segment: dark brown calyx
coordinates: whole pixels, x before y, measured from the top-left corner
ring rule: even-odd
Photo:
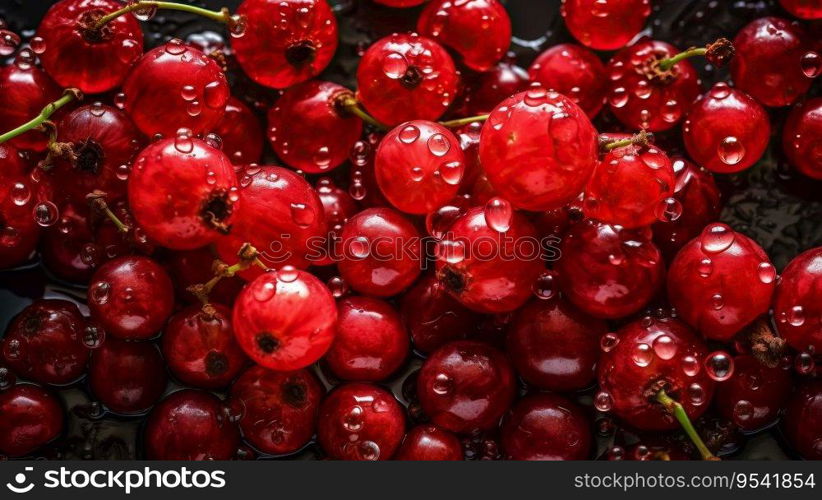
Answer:
[[[785,353],[786,343],[784,339],[775,335],[767,320],[763,319],[759,319],[750,326],[748,332],[748,337],[751,347],[751,353],[759,362],[768,367],[773,368],[779,366]]]
[[[97,23],[106,13],[100,9],[92,9],[82,13],[78,21],[78,28],[84,39],[90,43],[101,43],[113,39],[113,31],[111,27],[108,23],[97,28]]]
[[[301,381],[292,379],[282,385],[282,395],[285,402],[291,406],[298,408],[305,406],[307,399],[307,388]]]
[[[705,56],[709,63],[717,67],[721,67],[727,64],[732,59],[735,54],[735,49],[732,43],[727,39],[721,38],[716,41],[706,46],[706,51]]]
[[[212,192],[203,203],[200,212],[200,217],[206,225],[226,235],[230,230],[230,225],[226,223],[232,212],[232,203],[229,198],[227,191],[223,189],[219,189]]]
[[[412,65],[408,67],[404,75],[399,80],[402,85],[407,89],[412,90],[419,86],[423,79],[422,73],[417,67]]]
[[[260,350],[267,354],[272,354],[279,348],[280,344],[279,340],[270,333],[268,332],[263,332],[258,334],[257,335],[255,341]]]
[[[227,371],[228,367],[228,361],[226,355],[212,351],[207,354],[205,361],[206,373],[212,377],[221,375]]]
[[[303,40],[292,44],[285,50],[285,58],[287,62],[293,66],[298,68],[311,63],[315,59],[317,50],[313,43],[307,40]]]
[[[445,266],[440,273],[440,280],[448,290],[455,294],[460,294],[465,290],[466,284],[466,280],[462,273],[461,273],[449,266]]]
[[[72,148],[73,153],[72,157],[73,165],[78,169],[83,172],[95,175],[99,174],[102,168],[104,162],[105,156],[103,148],[97,142],[92,139],[88,139],[74,144]]]

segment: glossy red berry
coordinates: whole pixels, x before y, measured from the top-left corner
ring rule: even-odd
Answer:
[[[135,160],[128,182],[128,201],[136,220],[152,240],[165,247],[177,250],[186,250],[198,248],[213,242],[221,235],[229,231],[238,209],[237,179],[233,167],[225,154],[203,141],[185,133],[172,138],[158,140],[143,149]]]
[[[595,367],[599,354],[600,339],[609,329],[604,321],[588,316],[563,299],[554,298],[549,300],[534,300],[517,311],[507,333],[506,350],[517,373],[527,382],[539,388],[565,392],[583,389],[591,385],[595,376]]]
[[[559,274],[560,288],[567,298],[582,311],[596,317],[610,319],[625,317],[642,309],[654,296],[662,283],[664,275],[664,264],[661,253],[651,239],[651,231],[646,228],[631,230],[587,220],[572,226],[565,236],[560,246],[561,257],[553,266]]]
[[[60,218],[55,224],[44,231],[39,250],[43,263],[47,269],[59,279],[74,283],[88,283],[97,265],[101,263],[97,259],[102,257],[90,224],[88,210],[79,210],[69,202],[60,206]]]
[[[420,274],[422,253],[420,235],[416,228],[400,213],[388,208],[371,208],[362,211],[354,216],[344,225],[340,238],[342,260],[337,265],[343,279],[355,290],[363,294],[381,297],[389,297],[400,293],[412,284]]]
[[[333,250],[336,246],[339,236],[345,223],[351,217],[361,210],[359,204],[351,195],[349,191],[340,187],[329,177],[323,177],[317,180],[315,187],[323,207],[328,230],[328,235],[326,239],[325,248],[329,250],[326,256],[312,261],[312,265],[321,266],[337,264]]]
[[[177,298],[183,302],[191,304],[200,304],[199,300],[187,288],[197,284],[204,284],[214,277],[213,264],[216,257],[208,247],[193,250],[169,252],[163,261],[174,285]],[[208,295],[210,302],[230,306],[245,283],[240,276],[236,276],[222,278],[212,289]]]
[[[256,448],[266,453],[277,455],[292,453],[300,449],[311,439],[315,432],[320,403],[325,391],[315,376],[307,369],[290,372],[279,372],[271,371],[260,366],[254,366],[244,372],[231,387],[231,401],[242,407],[242,414],[239,423],[243,436]]]
[[[487,71],[504,56],[511,43],[511,22],[505,7],[497,0],[469,0],[465,1],[433,0],[426,5],[417,22],[417,31],[422,35],[430,37],[455,51],[460,57],[463,64],[475,71]]]
[[[240,100],[232,96],[228,100],[223,117],[213,130],[220,137],[222,144],[222,150],[235,165],[249,164],[258,162],[261,158],[263,145],[263,131],[258,119],[248,107]]]
[[[225,387],[241,372],[247,362],[246,356],[236,341],[232,326],[230,309],[222,305],[212,304],[206,310],[200,306],[190,306],[171,317],[165,328],[162,338],[162,351],[170,371],[178,380],[190,386],[209,389]]]
[[[605,67],[597,55],[585,48],[575,44],[566,43],[553,46],[541,53],[534,61],[529,69],[530,80],[539,84],[546,89],[553,90],[569,97],[586,112],[589,117],[593,118],[598,114],[604,103],[607,83]]]
[[[763,105],[773,107],[786,106],[791,104],[808,91],[813,81],[812,75],[806,75],[803,66],[803,58],[812,48],[808,35],[798,23],[775,17],[765,17],[754,20],[739,31],[733,41],[736,52],[730,67],[734,86],[752,96]],[[816,73],[820,72],[817,66]]]
[[[412,34],[393,34],[374,43],[366,52],[360,61],[357,72],[358,97],[369,113],[380,122],[392,126],[411,120],[437,120],[446,110],[456,97],[458,77],[453,61],[443,47],[429,38]]]
[[[782,7],[795,16],[804,19],[822,19],[822,5],[816,0],[778,0]]]
[[[152,259],[141,256],[123,256],[106,263],[95,272],[88,290],[88,304],[92,319],[99,323],[108,335],[123,339],[146,339],[158,335],[172,311],[174,304],[174,293],[171,281],[165,270]]]
[[[94,29],[95,22],[105,15],[121,8],[121,4],[112,0],[62,0],[51,7],[42,19],[37,30],[37,35],[45,49],[39,55],[43,67],[60,86],[68,88],[79,88],[83,93],[94,94],[109,91],[120,85],[134,62],[143,54],[143,34],[137,19],[129,14],[117,17],[99,29]]]
[[[261,275],[247,285],[236,299],[233,310],[233,328],[240,346],[253,361],[267,368],[279,371],[295,370],[313,364],[328,350],[334,338],[337,309],[333,297],[327,287],[311,274],[286,266],[277,271],[269,272]]]
[[[457,139],[452,132],[445,127],[436,123],[422,120],[415,120],[398,125],[381,140],[375,159],[375,170],[377,182],[383,194],[392,205],[403,212],[414,214],[427,214],[444,205],[456,195],[465,167],[465,157]]]
[[[405,414],[403,409],[390,392],[377,386],[363,383],[349,383],[338,387],[325,398],[320,407],[317,437],[320,445],[330,458],[340,460],[365,460],[370,461],[390,459],[398,448],[405,432]]]
[[[244,16],[247,25],[242,33],[237,33],[231,43],[236,57],[244,72],[252,79],[265,86],[280,89],[287,88],[316,76],[330,63],[338,44],[337,21],[326,0],[286,0],[272,3],[267,0],[244,0],[237,10],[237,15]]]
[[[802,174],[817,180],[822,180],[822,143],[818,137],[822,137],[822,98],[812,98],[795,107],[788,116],[784,129],[782,146],[790,164]]]
[[[773,309],[779,334],[790,345],[800,352],[811,352],[817,355],[822,354],[822,246],[804,252],[793,259],[784,270],[774,296]]]
[[[39,114],[47,104],[56,100],[61,96],[61,89],[46,73],[34,65],[33,61],[34,55],[29,52],[18,56],[16,61],[0,68],[0,130],[9,131],[27,122]],[[49,138],[43,131],[31,130],[7,142],[20,149],[29,149],[42,152],[46,147]]]
[[[12,457],[21,457],[33,452],[60,435],[64,426],[64,412],[58,399],[49,392],[38,386],[27,384],[19,384],[0,392],[0,439],[0,453]]]
[[[695,328],[708,339],[728,341],[740,330],[769,309],[776,282],[776,271],[764,250],[754,241],[724,224],[717,223],[707,226],[701,234],[683,247],[676,256],[670,266],[667,280],[668,298],[682,319]]]
[[[822,460],[822,419],[822,380],[810,380],[805,382],[796,389],[788,403],[784,419],[784,427],[785,435],[801,456],[808,460]]]
[[[477,430],[486,430],[495,427],[514,399],[516,389],[514,371],[503,353],[485,343],[473,341],[456,341],[445,345],[434,352],[423,364],[417,380],[417,392],[422,409],[434,424],[452,432],[467,433]]]
[[[214,130],[223,118],[230,92],[225,75],[219,65],[205,54],[177,39],[174,39],[147,52],[134,66],[124,82],[122,89],[125,96],[125,108],[138,128],[149,137],[159,134],[172,138],[180,128],[188,129],[194,134],[200,134]]]
[[[119,414],[139,414],[151,408],[161,397],[166,388],[167,377],[164,363],[159,350],[154,344],[146,342],[128,342],[108,337],[100,347],[93,351],[89,368],[89,385],[95,396],[110,410]]]
[[[240,435],[236,424],[230,419],[230,415],[220,399],[210,393],[194,390],[181,390],[168,396],[154,408],[148,418],[144,433],[145,457],[150,460],[227,460],[233,457],[240,444]]]
[[[576,404],[561,396],[550,393],[530,395],[517,402],[505,417],[502,426],[502,445],[506,456],[513,460],[584,460],[590,457],[592,441],[591,425],[585,412]]]
[[[689,155],[697,164],[713,172],[722,173],[734,173],[747,169],[761,158],[767,146],[770,136],[770,126],[768,114],[757,101],[747,94],[720,82],[694,103],[683,126],[683,139]]]
[[[28,166],[22,161],[16,148],[7,144],[0,144],[0,269],[11,268],[26,261],[34,251],[40,237],[41,229],[33,216],[33,212],[38,204],[37,186],[26,172]]]
[[[355,143],[361,137],[363,124],[360,118],[346,112],[342,106],[341,99],[347,96],[353,99],[353,93],[344,87],[335,83],[316,80],[312,80],[287,89],[268,113],[268,139],[280,159],[293,168],[310,173],[319,173],[328,171],[337,167],[347,159]]]
[[[464,459],[464,455],[462,443],[456,436],[449,432],[432,425],[419,425],[409,430],[394,457],[393,460],[416,461],[460,461]]]
[[[490,113],[499,103],[516,93],[526,90],[528,86],[528,73],[522,68],[516,65],[515,57],[507,57],[488,70],[480,73],[473,73],[467,72],[460,75],[465,88],[462,92],[462,101],[458,109],[460,115],[471,116],[476,116]]]
[[[598,142],[597,133],[583,110],[563,95],[537,87],[515,95],[504,101],[492,112],[483,127],[480,143],[480,159],[483,168],[495,190],[517,208],[534,211],[550,210],[566,204],[578,196],[592,172],[597,160]]]
[[[739,355],[734,358],[734,372],[731,378],[717,384],[715,399],[717,408],[722,416],[731,421],[743,431],[754,432],[765,428],[776,422],[790,395],[792,384],[790,366],[767,367],[751,355]]]
[[[563,0],[561,10],[566,26],[573,36],[584,45],[599,50],[614,50],[623,47],[641,31],[651,11],[649,0]]]

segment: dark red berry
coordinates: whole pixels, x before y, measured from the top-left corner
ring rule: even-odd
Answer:
[[[812,98],[794,108],[789,115],[784,127],[782,147],[791,165],[802,174],[817,180],[822,180],[822,143],[819,139],[822,135],[822,98]]]
[[[563,0],[561,10],[566,26],[573,36],[584,45],[599,50],[614,50],[623,47],[640,32],[651,12],[650,0]]]
[[[100,347],[93,351],[89,368],[89,385],[95,396],[110,410],[119,414],[139,414],[151,408],[161,397],[166,388],[167,377],[164,363],[159,350],[154,344],[146,342],[129,342],[107,337]]]
[[[565,43],[553,46],[541,53],[534,61],[529,69],[530,80],[539,84],[544,88],[556,91],[569,97],[586,112],[590,118],[596,117],[605,102],[605,93],[608,82],[605,71],[605,67],[597,55],[585,48],[578,45]]]
[[[803,457],[808,460],[822,460],[822,419],[822,380],[810,380],[805,382],[796,389],[788,403],[784,419],[784,430],[789,441],[799,453]]]
[[[240,100],[232,96],[228,100],[223,117],[213,130],[220,137],[222,144],[222,150],[234,164],[239,165],[259,162],[262,153],[263,143],[263,131],[258,119],[248,107]]]
[[[515,57],[507,57],[488,70],[480,73],[467,72],[461,75],[463,83],[465,87],[462,93],[462,101],[459,108],[459,115],[476,116],[490,113],[499,103],[516,93],[526,90],[528,86],[528,73],[522,68],[516,65]]]
[[[336,261],[333,250],[336,246],[339,236],[345,223],[351,217],[361,210],[359,204],[352,196],[349,191],[337,186],[330,177],[322,177],[314,184],[322,204],[328,229],[328,236],[325,244],[328,254],[318,259],[312,261],[312,265],[321,266],[336,264]]]
[[[205,283],[214,277],[213,264],[216,257],[207,246],[199,249],[169,252],[163,261],[175,287],[176,295],[179,300],[191,304],[200,303],[196,296],[187,289],[192,286]],[[209,302],[230,306],[245,283],[239,276],[223,277],[208,294]]]
[[[0,213],[0,269],[13,267],[26,261],[36,248],[41,231],[40,227],[33,216],[33,212],[38,204],[37,186],[25,172],[27,168],[18,155],[17,149],[7,144],[0,144]]]
[[[449,432],[432,425],[419,425],[409,430],[394,457],[393,460],[418,461],[460,461],[464,459],[462,443],[456,436]]]
[[[18,55],[16,62],[0,67],[0,130],[9,131],[27,122],[39,114],[47,104],[54,101],[60,97],[61,93],[60,87],[43,71],[34,65],[33,60],[34,55],[29,52],[22,56]],[[42,152],[46,147],[48,140],[47,134],[39,130],[31,130],[9,141],[9,144],[21,149],[29,149]]]
[[[717,408],[722,416],[731,421],[742,430],[752,432],[760,430],[776,422],[790,394],[792,383],[790,369],[791,365],[784,366],[768,367],[750,355],[739,355],[734,358],[734,372],[731,378],[717,384],[715,398]]]
[[[87,283],[93,274],[96,265],[100,264],[102,259],[109,256],[103,254],[95,241],[95,237],[92,231],[87,210],[81,210],[69,203],[65,203],[59,208],[60,218],[55,224],[44,231],[39,249],[42,260],[47,269],[59,279],[75,283]]]
[[[822,353],[822,247],[816,247],[797,256],[785,267],[775,293],[773,305],[773,310],[779,334],[793,347],[800,352],[811,352],[818,356]]]
[[[582,409],[574,403],[561,396],[549,393],[529,395],[515,404],[505,417],[502,427],[502,444],[505,455],[511,460],[583,460],[590,457],[592,441],[591,425],[588,418]]]
[[[0,453],[12,457],[21,457],[33,452],[60,435],[64,426],[64,412],[58,399],[49,392],[38,386],[27,384],[17,384],[10,388],[0,392]]]
[[[794,16],[804,19],[822,19],[822,6],[815,0],[779,0],[779,3]]]

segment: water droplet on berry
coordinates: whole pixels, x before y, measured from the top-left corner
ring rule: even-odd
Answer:
[[[717,148],[718,155],[723,162],[728,165],[737,165],[742,161],[745,155],[745,147],[735,136],[728,136],[721,140]]]
[[[418,166],[416,166],[410,169],[410,177],[413,181],[417,182],[421,181],[424,177],[425,173],[423,169]]]
[[[156,15],[158,8],[155,4],[147,4],[146,6],[137,9],[133,11],[133,15],[139,20],[144,22],[152,19]]]
[[[724,300],[721,294],[717,293],[712,295],[710,301],[713,308],[713,309],[718,310],[722,309],[724,306]]]
[[[616,87],[611,93],[608,98],[609,102],[612,106],[616,108],[620,108],[624,107],[627,103],[629,97],[625,88],[623,87]]]
[[[406,144],[410,144],[414,142],[419,138],[420,134],[419,128],[413,125],[407,125],[402,129],[398,135],[400,141]]]
[[[228,25],[230,35],[234,38],[240,38],[246,34],[248,24],[246,16],[236,14],[231,16]]]
[[[706,227],[703,231],[700,238],[701,247],[704,252],[711,254],[718,254],[728,249],[735,242],[735,234],[733,230],[725,224],[719,223],[714,223]]]
[[[804,308],[800,305],[796,305],[788,311],[787,319],[790,324],[795,327],[798,327],[803,325],[805,321]]]
[[[359,259],[363,259],[367,258],[370,254],[370,242],[365,236],[359,236],[352,239],[349,243],[349,248],[352,256]]]
[[[801,375],[809,375],[814,371],[815,367],[815,362],[813,357],[811,353],[806,352],[802,352],[795,357],[794,364],[795,368],[797,372]]]
[[[484,208],[484,218],[487,225],[492,229],[501,233],[507,232],[510,228],[513,217],[513,209],[510,203],[505,199],[498,197],[492,197],[486,204]]]
[[[328,280],[327,285],[332,294],[335,298],[339,298],[345,295],[348,291],[348,286],[346,282],[339,276],[335,276]]]
[[[609,352],[618,345],[620,340],[617,334],[612,332],[610,332],[603,335],[600,340],[600,347],[603,352]]]
[[[673,358],[677,352],[677,346],[672,338],[667,335],[662,335],[653,340],[653,348],[656,355],[663,360],[668,360]]]
[[[637,366],[644,367],[649,365],[653,359],[653,352],[651,346],[645,343],[640,343],[634,347],[632,354],[632,359]]]
[[[276,283],[273,281],[267,281],[261,285],[263,286],[256,287],[254,290],[253,295],[255,299],[260,302],[264,302],[268,301],[273,298],[276,293]]]
[[[656,209],[656,215],[659,220],[663,222],[672,222],[678,220],[682,214],[683,206],[675,197],[667,197],[658,203]]]
[[[211,147],[215,149],[222,150],[223,144],[222,138],[217,134],[212,132],[206,135],[204,139],[207,144]]]
[[[730,87],[724,82],[720,82],[715,84],[709,92],[710,97],[715,99],[720,100],[727,98],[730,94]]]
[[[682,358],[681,362],[681,366],[683,371],[687,376],[692,377],[696,376],[700,371],[701,367],[699,362],[696,357],[691,355],[687,355]]]
[[[718,382],[721,382],[727,380],[733,375],[734,367],[734,362],[732,357],[727,353],[723,351],[715,351],[707,356],[704,362],[706,372],[710,378]]]
[[[31,192],[27,184],[20,182],[16,182],[11,189],[10,194],[15,205],[19,206],[23,206],[27,204],[31,199]]]
[[[309,226],[315,222],[316,214],[312,208],[302,203],[292,203],[290,206],[292,219],[297,225],[304,228]]]
[[[453,380],[446,374],[441,373],[441,374],[436,375],[432,385],[432,389],[436,394],[441,395],[447,395],[453,390],[454,384]]]
[[[203,96],[205,105],[212,109],[223,109],[228,101],[229,93],[228,86],[223,82],[217,81],[213,81],[205,85]]]
[[[36,205],[33,210],[33,216],[36,223],[43,227],[47,227],[51,226],[57,222],[59,218],[59,211],[56,205],[50,201],[43,201]]]
[[[125,108],[126,97],[124,93],[120,92],[114,96],[113,101],[114,105],[119,109],[121,109],[121,110]]]
[[[699,406],[705,402],[705,392],[702,386],[696,383],[691,383],[687,390],[689,401],[694,405]]]
[[[463,176],[464,168],[462,163],[458,161],[453,161],[451,162],[447,162],[442,164],[435,173],[439,175],[446,184],[453,185],[458,185],[461,181]]]
[[[529,106],[534,107],[540,106],[545,103],[547,92],[543,87],[539,86],[533,86],[527,90],[524,99],[524,103]]]
[[[536,279],[532,289],[536,297],[543,300],[547,300],[553,298],[557,292],[557,284],[553,273],[549,272],[544,272]]]
[[[822,58],[817,52],[809,51],[802,56],[800,62],[803,73],[809,78],[813,78],[817,77],[822,69]]]
[[[31,49],[34,53],[39,55],[44,53],[46,50],[46,41],[42,37],[36,36],[30,40],[29,45]]]
[[[194,101],[197,97],[197,93],[195,88],[191,85],[186,85],[181,88],[180,94],[183,100],[188,101]]]
[[[380,449],[377,443],[369,440],[366,440],[361,442],[357,445],[357,449],[359,457],[360,458],[367,461],[375,461],[379,459],[380,455]]]
[[[0,29],[0,56],[5,57],[9,56],[17,50],[21,41],[20,37],[16,34],[8,30]]]
[[[88,243],[83,245],[80,252],[80,258],[82,262],[88,266],[93,266],[97,264],[100,260],[100,251],[99,246],[93,243]]]
[[[448,140],[443,134],[435,133],[429,137],[427,143],[429,151],[435,156],[441,157],[448,153],[450,149],[450,144]]]
[[[595,396],[594,401],[594,405],[597,410],[601,412],[607,412],[611,410],[613,406],[613,401],[611,396],[608,392],[600,391]]]
[[[428,234],[437,239],[441,239],[446,232],[457,218],[461,215],[463,211],[459,206],[452,204],[447,204],[432,212],[426,216],[426,227]]]
[[[187,49],[182,40],[176,38],[169,41],[165,46],[165,50],[168,54],[175,55],[180,55],[184,53]],[[156,7],[154,10],[156,11]]]
[[[465,259],[465,247],[463,241],[444,240],[437,243],[437,253],[438,257],[451,264],[457,264],[461,262]]]
[[[111,290],[111,286],[108,282],[104,281],[95,282],[89,289],[88,294],[89,300],[99,305],[105,304],[108,300]]]
[[[384,56],[382,66],[384,74],[389,78],[394,79],[398,79],[404,76],[408,70],[408,64],[405,58],[402,54],[395,52],[390,52]]]
[[[186,154],[193,152],[194,143],[192,139],[192,131],[187,128],[180,128],[176,134],[174,143],[175,149],[181,153]]]
[[[290,283],[295,281],[298,277],[299,273],[295,267],[287,265],[276,271],[276,278],[280,281],[286,283]]]
[[[101,327],[92,324],[87,326],[84,330],[83,337],[83,344],[90,349],[95,349],[100,347],[103,343],[105,339],[105,332]]]
[[[363,417],[364,411],[362,407],[358,405],[355,405],[342,417],[342,425],[345,430],[352,432],[356,432],[362,429],[363,425]]]
[[[775,269],[773,265],[768,262],[763,262],[758,265],[757,271],[760,281],[765,284],[769,284],[774,282],[776,278],[777,274]]]
[[[3,391],[15,385],[16,381],[16,377],[8,368],[0,366],[0,391]]]

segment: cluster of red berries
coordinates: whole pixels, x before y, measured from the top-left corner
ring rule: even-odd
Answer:
[[[813,86],[822,64],[811,21],[822,18],[822,2],[781,0],[794,19],[757,18],[732,37],[687,50],[640,35],[652,10],[652,0],[563,0],[560,11],[574,42],[546,48],[525,72],[509,54],[512,24],[501,0],[362,0],[360,9],[405,9],[415,28],[376,39],[361,52],[354,90],[320,78],[338,51],[338,16],[326,0],[243,0],[234,12],[152,1],[61,0],[52,5],[27,43],[0,23],[0,55],[12,58],[0,75],[0,269],[24,268],[34,261],[61,285],[84,287],[84,304],[58,294],[35,299],[12,319],[0,342],[0,456],[35,456],[64,433],[64,403],[53,389],[85,382],[93,401],[87,417],[143,420],[137,454],[148,459],[219,459],[290,456],[312,445],[328,458],[357,460],[566,459],[713,459],[728,448],[712,426],[748,435],[780,424],[790,450],[807,459],[822,459],[822,249],[809,247],[779,273],[758,242],[718,221],[722,202],[716,179],[755,167],[773,141],[798,174],[822,181],[822,100]],[[145,51],[142,26],[160,7],[201,15],[226,26],[229,41],[171,39]],[[705,57],[714,68],[729,64],[730,80],[705,89],[690,58]],[[596,433],[613,434],[611,448],[595,452]],[[261,99],[245,95],[237,82],[250,80]]]

